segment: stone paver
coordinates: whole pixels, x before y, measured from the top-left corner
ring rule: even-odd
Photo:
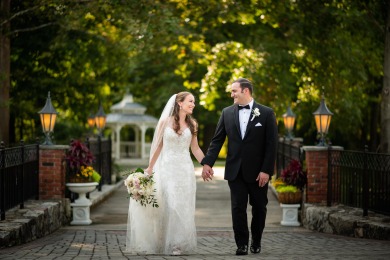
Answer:
[[[216,168],[216,178],[211,183],[204,183],[199,176],[199,168],[197,168],[198,180],[196,222],[198,233],[198,247],[196,251],[188,255],[176,256],[152,255],[131,255],[125,252],[125,243],[128,199],[125,188],[120,186],[110,197],[91,210],[92,225],[86,226],[70,226],[64,227],[50,235],[26,244],[0,250],[0,259],[59,259],[63,260],[72,259],[82,260],[87,259],[216,259],[336,259],[389,259],[390,253],[390,241],[361,239],[313,232],[301,227],[284,227],[280,225],[281,215],[281,210],[274,195],[270,192],[266,227],[262,242],[262,251],[260,255],[235,256],[235,243],[231,229],[230,208],[230,197],[227,184],[222,178],[224,168]]]

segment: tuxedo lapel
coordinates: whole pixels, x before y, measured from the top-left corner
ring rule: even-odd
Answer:
[[[233,111],[234,120],[237,130],[237,132],[241,139],[241,133],[240,126],[239,117],[238,106],[234,106]]]

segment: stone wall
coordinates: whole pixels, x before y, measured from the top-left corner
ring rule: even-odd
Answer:
[[[19,209],[19,206],[7,211],[6,220],[0,222],[0,248],[18,245],[26,243],[45,236],[52,233],[64,225],[68,225],[71,218],[70,202],[67,198],[62,200],[52,201],[46,201],[30,200],[25,203],[24,209]]]
[[[369,212],[368,216],[364,217],[362,209],[349,207],[340,205],[336,206],[328,207],[309,204],[304,204],[304,208],[301,212],[302,214],[302,223],[305,228],[325,233],[341,235],[360,238],[376,239],[385,240],[390,240],[390,217],[372,212]]]
[[[65,145],[55,145],[49,146],[41,145],[39,152],[39,200],[30,200],[25,202],[22,210],[18,206],[6,212],[6,219],[0,222],[0,248],[22,244],[45,236],[53,232],[62,226],[70,223],[71,217],[70,200],[65,198],[65,193],[66,189],[65,184],[66,167],[64,159],[69,146]]]

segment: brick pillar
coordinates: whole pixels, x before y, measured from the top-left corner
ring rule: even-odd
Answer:
[[[41,145],[39,153],[39,200],[60,199],[65,198],[65,170],[66,170],[64,162],[65,153],[70,147],[66,145],[57,145],[47,146]]]
[[[316,146],[303,146],[303,150],[305,151],[305,155],[307,174],[307,179],[306,194],[305,203],[315,203],[326,204],[327,200],[328,170],[328,147]],[[332,150],[343,150],[343,148],[339,146],[332,146]]]

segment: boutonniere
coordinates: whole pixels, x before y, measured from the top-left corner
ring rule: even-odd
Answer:
[[[254,118],[260,116],[260,112],[258,108],[256,108],[252,110],[252,116],[251,120],[252,122]]]

